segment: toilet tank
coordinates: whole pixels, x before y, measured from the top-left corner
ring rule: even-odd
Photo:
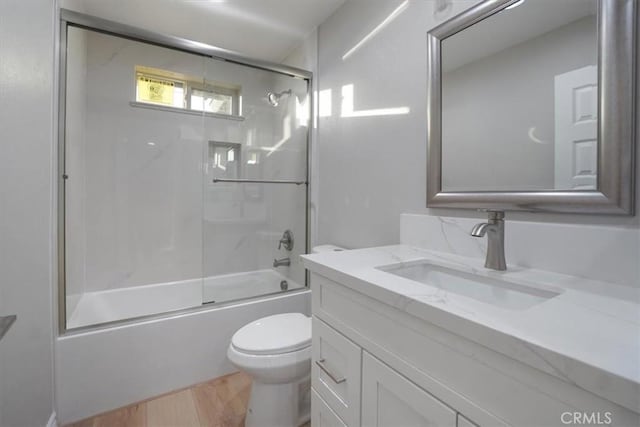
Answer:
[[[332,252],[348,250],[344,248],[334,245],[329,244],[325,244],[325,245],[314,246],[312,249],[312,253]]]

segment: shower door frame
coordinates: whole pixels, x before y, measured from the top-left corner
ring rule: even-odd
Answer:
[[[257,298],[264,297],[264,295],[212,305],[206,304],[189,308],[90,325],[67,330],[66,277],[66,242],[65,182],[67,178],[65,166],[66,156],[66,80],[67,50],[67,28],[74,27],[184,52],[253,68],[277,73],[307,81],[307,94],[309,101],[309,116],[307,120],[306,153],[306,172],[305,181],[297,184],[304,184],[306,188],[305,195],[305,253],[310,253],[310,184],[311,152],[311,130],[314,114],[313,73],[310,71],[245,56],[236,52],[211,45],[187,39],[146,30],[132,26],[65,9],[60,9],[58,83],[58,122],[57,145],[58,154],[57,185],[57,210],[58,334],[63,335],[90,330],[101,329],[118,325],[203,310],[210,310],[214,307],[222,307]],[[309,272],[305,270],[304,286],[300,289],[279,292],[270,296],[301,292],[309,289]]]

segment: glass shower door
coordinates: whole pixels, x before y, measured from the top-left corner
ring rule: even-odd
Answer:
[[[203,152],[204,159],[203,244],[203,303],[219,303],[298,289],[305,286],[305,271],[298,256],[307,250],[307,141],[309,117],[308,81],[278,73],[212,59],[205,64],[205,85],[236,88],[236,116],[207,115],[204,120],[205,145]]]
[[[64,156],[65,284],[66,328],[83,327],[200,306],[202,273],[202,183],[201,154],[204,112],[187,96],[192,89],[201,88],[205,57],[95,31],[69,26],[66,35],[65,145]]]
[[[298,256],[307,251],[307,150],[310,103],[308,80],[231,61],[225,61],[69,24],[62,34],[61,46],[66,54],[61,75],[65,77],[62,118],[60,244],[64,255],[61,270],[62,330],[87,327],[197,307],[203,304],[226,302],[298,289],[306,285],[306,274]]]

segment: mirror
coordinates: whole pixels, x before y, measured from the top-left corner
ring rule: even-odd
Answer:
[[[428,130],[429,154],[427,207],[441,207],[619,214],[633,214],[633,165],[635,88],[636,2],[631,0],[486,0],[429,32],[429,71]]]
[[[551,1],[529,0],[512,9],[505,9],[447,38],[442,41],[442,187],[444,191],[494,191],[596,189],[597,157],[597,35],[596,0],[575,0]]]

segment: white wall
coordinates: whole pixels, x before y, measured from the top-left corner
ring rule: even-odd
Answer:
[[[52,214],[53,93],[54,89],[54,2],[47,0],[3,0],[0,4],[0,121],[2,153],[0,157],[0,315],[17,314],[17,321],[0,343],[0,425],[4,427],[32,427],[45,425],[53,410],[53,332],[52,295],[53,283],[52,248],[54,229]]]
[[[319,165],[321,172],[319,195],[319,243],[331,243],[354,248],[398,243],[400,213],[409,212],[425,215],[485,218],[484,214],[470,210],[426,209],[426,34],[428,30],[437,24],[433,14],[434,1],[411,0],[407,9],[381,31],[345,60],[341,57],[392,12],[401,1],[350,0],[319,27],[319,91],[331,90],[333,94],[332,116],[319,119],[318,130]],[[582,232],[597,235],[610,227],[623,231],[637,232],[640,226],[639,217],[626,217],[517,213],[507,213],[507,221],[527,221],[558,226],[545,242],[538,242],[538,250],[543,252],[570,234],[564,231],[562,224],[582,226]],[[341,88],[349,83],[355,85],[355,110],[388,108],[405,106],[411,110],[408,114],[367,117],[340,117]],[[599,252],[616,254],[608,258],[614,264],[616,257],[635,260],[640,258],[637,248],[630,253],[615,241],[591,239],[593,255]],[[467,1],[455,1],[449,16],[474,3]],[[640,286],[639,279],[627,285]],[[607,271],[615,270],[616,266],[607,265]],[[526,233],[521,237],[526,240],[530,237]]]
[[[402,1],[350,0],[318,28],[318,83],[320,93],[331,91],[331,105],[321,103],[319,110],[330,111],[330,116],[320,118],[318,122],[318,158],[320,171],[318,225],[320,243],[331,243],[348,247],[365,247],[397,242],[399,234],[399,215],[403,211],[421,209],[425,204],[426,182],[426,101],[426,32],[437,23],[432,15],[433,1],[410,1],[408,8],[344,61],[342,57],[385,19]],[[377,115],[366,117],[341,117],[342,87],[354,84],[354,110],[365,110],[409,107],[409,113],[400,115]]]

